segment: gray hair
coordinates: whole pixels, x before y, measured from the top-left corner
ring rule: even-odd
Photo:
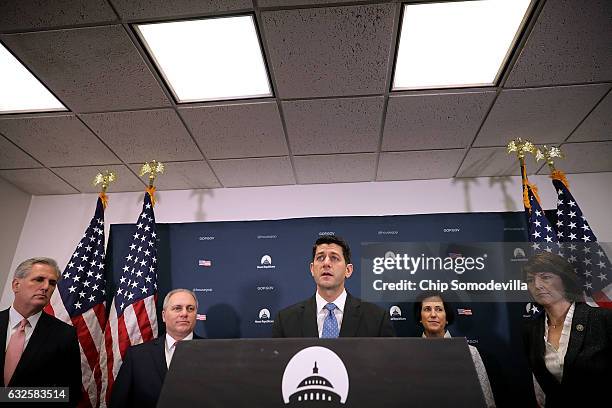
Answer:
[[[187,293],[191,295],[194,299],[195,301],[196,311],[198,308],[198,300],[194,292],[188,289],[181,288],[177,288],[170,291],[165,297],[163,303],[163,307],[161,307],[165,310],[169,302],[170,297],[175,294],[181,292]]]
[[[30,258],[20,263],[17,267],[14,273],[14,278],[20,279],[25,278],[35,264],[42,264],[47,265],[54,269],[58,279],[58,281],[61,277],[61,272],[56,261],[54,259],[45,257],[33,257],[35,258]]]

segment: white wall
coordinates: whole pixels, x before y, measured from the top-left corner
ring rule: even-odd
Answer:
[[[30,195],[20,190],[0,177],[0,283],[0,289],[2,289],[9,276],[12,276],[11,270],[14,255],[18,245],[23,225],[26,219],[31,198]]]
[[[468,212],[523,211],[520,177],[495,178],[421,180],[398,182],[358,183],[225,189],[161,191],[157,193],[158,202],[155,208],[156,222],[167,223],[208,221],[265,220],[303,217],[389,215]],[[34,196],[11,264],[11,272],[21,260],[34,256],[48,256],[56,258],[63,269],[95,210],[96,194],[55,196]],[[612,221],[609,204],[612,200],[612,172],[568,175],[572,192],[579,202],[600,241],[612,241]],[[111,223],[133,223],[139,215],[143,193],[111,193],[106,215],[106,237]],[[555,208],[556,194],[549,179],[544,176],[531,176],[529,180],[539,185],[543,208]],[[12,301],[11,288],[5,285],[0,307],[7,307]]]

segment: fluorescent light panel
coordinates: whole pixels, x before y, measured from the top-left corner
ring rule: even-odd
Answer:
[[[67,110],[52,94],[5,48],[3,44],[0,44],[0,113],[10,113],[33,112]]]
[[[405,5],[392,90],[477,86],[489,86],[494,85],[510,53],[532,0],[478,0],[467,1]]]
[[[179,102],[248,98],[272,96],[266,68],[252,15],[135,25],[137,30],[162,74]]]

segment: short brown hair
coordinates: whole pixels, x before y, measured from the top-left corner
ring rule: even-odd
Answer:
[[[523,267],[523,272],[525,276],[543,272],[549,272],[561,277],[565,292],[564,296],[567,300],[574,301],[578,301],[583,300],[583,293],[575,271],[575,267],[562,257],[548,252],[541,252],[533,256]]]

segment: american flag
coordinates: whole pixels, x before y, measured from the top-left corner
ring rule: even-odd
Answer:
[[[105,329],[106,361],[102,365],[108,377],[108,387],[105,391],[106,401],[110,399],[110,393],[128,347],[145,342],[157,337],[158,329],[155,304],[157,296],[157,240],[156,227],[151,196],[148,191],[145,195],[142,211],[137,221],[136,226],[122,270],[116,294],[113,300],[108,321]]]
[[[563,245],[562,253],[570,263],[574,266],[582,285],[589,304],[608,308],[612,308],[612,285],[610,281],[612,277],[611,263],[606,254],[598,243],[596,237],[576,201],[565,184],[561,180],[553,179],[553,184],[557,192],[557,217],[556,228],[559,241],[571,243]]]
[[[105,298],[106,282],[104,272],[105,259],[104,206],[102,196],[97,201],[96,211],[90,223],[65,269],[49,304],[45,307],[45,311],[61,320],[73,325],[76,329],[80,345],[81,355],[82,384],[84,389],[83,398],[78,405],[96,407],[99,401],[104,380],[99,363],[100,354],[104,346],[104,340],[103,329],[106,323]]]
[[[527,184],[528,195],[530,207],[525,209],[528,220],[528,225],[529,241],[534,242],[542,242],[544,246],[540,249],[550,252],[556,249],[556,245],[552,245],[559,241],[556,232],[549,222],[544,212],[534,194],[531,187]],[[534,249],[540,248],[540,245],[536,245]]]

